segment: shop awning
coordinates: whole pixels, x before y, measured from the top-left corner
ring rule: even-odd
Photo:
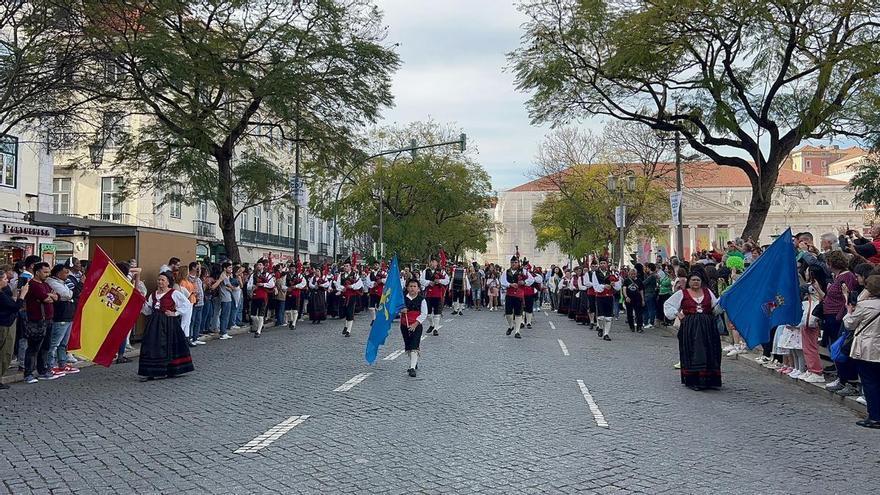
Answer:
[[[77,230],[88,231],[93,228],[102,227],[120,227],[120,223],[92,219],[74,216],[31,211],[27,213],[26,218],[30,223],[41,226],[54,227],[57,229],[73,229]]]

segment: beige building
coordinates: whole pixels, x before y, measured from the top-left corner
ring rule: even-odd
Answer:
[[[737,237],[746,224],[751,191],[747,177],[739,170],[710,163],[686,165],[683,171],[684,187],[682,206],[684,256],[689,257],[691,253],[716,246],[723,247],[726,241]],[[854,210],[851,205],[852,193],[845,189],[847,182],[782,168],[769,212],[759,242],[766,244],[790,226],[794,232],[808,231],[817,236],[827,232],[835,232],[838,226],[865,227],[873,216],[870,212]],[[492,213],[498,225],[482,258],[505,265],[518,244],[521,253],[538,265],[567,264],[569,258],[553,246],[543,251],[536,250],[536,236],[531,220],[534,209],[546,196],[555,190],[551,182],[539,179],[500,193],[497,204]],[[635,253],[640,261],[655,260],[659,256],[665,258],[675,254],[677,229],[671,218],[663,226],[667,234],[655,239],[628,239],[627,254]]]

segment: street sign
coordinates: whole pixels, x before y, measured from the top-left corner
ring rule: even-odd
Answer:
[[[615,207],[615,222],[617,228],[621,228],[625,226],[626,220],[626,205],[622,206]]]
[[[672,216],[672,225],[679,225],[679,214],[681,205],[682,193],[681,191],[673,191],[669,193],[671,210]]]

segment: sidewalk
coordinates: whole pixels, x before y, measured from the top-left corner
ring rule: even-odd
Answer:
[[[0,370],[2,377],[0,377],[0,383],[6,384],[10,384],[23,381],[24,377],[22,372],[11,369],[9,370]],[[124,354],[127,357],[133,359],[139,357],[140,353],[140,344],[132,344],[132,349]],[[235,335],[248,334],[250,329],[250,325],[245,324],[240,329],[230,330],[229,334],[235,336]],[[91,361],[82,360],[71,365],[80,369],[95,366]],[[204,336],[205,343],[219,339],[219,335],[208,334]],[[272,326],[273,327],[264,327],[264,331],[270,330],[276,328],[281,328]]]
[[[760,371],[774,376],[780,381],[792,386],[796,386],[809,393],[818,395],[823,397],[830,401],[840,404],[865,417],[867,416],[867,410],[866,406],[856,401],[854,397],[842,397],[833,392],[828,391],[824,387],[825,383],[818,384],[790,378],[786,375],[779,373],[774,370],[763,367],[756,359],[763,354],[753,351],[752,351],[732,357],[722,357],[722,369],[724,360],[736,360]],[[677,331],[671,327],[660,327],[664,334],[670,337],[676,337]],[[731,343],[726,336],[722,336],[722,344]]]

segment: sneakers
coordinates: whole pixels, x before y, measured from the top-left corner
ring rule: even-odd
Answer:
[[[48,381],[57,379],[65,375],[61,374],[59,375],[57,374],[53,374],[51,371],[47,373],[40,375],[38,375],[37,379],[43,381]]]
[[[198,346],[199,345],[206,345],[206,342],[204,341],[203,341],[198,340],[194,341],[194,344]]]
[[[233,338],[232,335],[226,334],[219,336],[219,340],[228,340]]]
[[[799,370],[795,369],[796,370],[792,370],[788,375],[789,378],[796,379],[800,377],[803,373]]]
[[[836,391],[835,393],[840,396],[843,397],[853,396],[857,396],[861,395],[857,387],[851,384],[847,384],[841,389]]]
[[[674,370],[675,369],[681,369],[681,363],[679,362],[673,365]]]
[[[762,356],[755,358],[755,361],[763,364],[765,363],[769,363],[772,359],[768,357]]]
[[[238,325],[233,325],[229,328],[235,330],[242,328]]]
[[[832,392],[835,392],[844,388],[845,386],[840,382],[839,378],[834,380],[834,381],[830,383],[825,385],[825,389]]]
[[[65,374],[75,374],[81,372],[78,368],[71,366],[68,364],[61,370],[63,370]]]
[[[808,383],[823,383],[826,381],[822,375],[818,375],[808,371],[806,371],[799,376],[798,379]]]
[[[64,368],[57,367],[50,369],[50,373],[58,377],[62,377],[66,375],[66,374],[63,369]]]
[[[856,401],[857,402],[863,405],[867,405],[867,402],[864,396],[860,396],[855,399]]]
[[[654,325],[652,324],[648,324],[643,327],[644,329],[648,329],[653,328]]]
[[[778,362],[771,360],[762,365],[766,368],[773,370],[779,369],[781,366]]]
[[[24,378],[24,381],[29,384],[34,384],[38,382],[38,379],[32,375],[29,375]]]
[[[732,344],[724,347],[722,349],[723,352],[727,353],[736,349],[736,346]],[[646,326],[646,328],[651,328],[648,326]]]

